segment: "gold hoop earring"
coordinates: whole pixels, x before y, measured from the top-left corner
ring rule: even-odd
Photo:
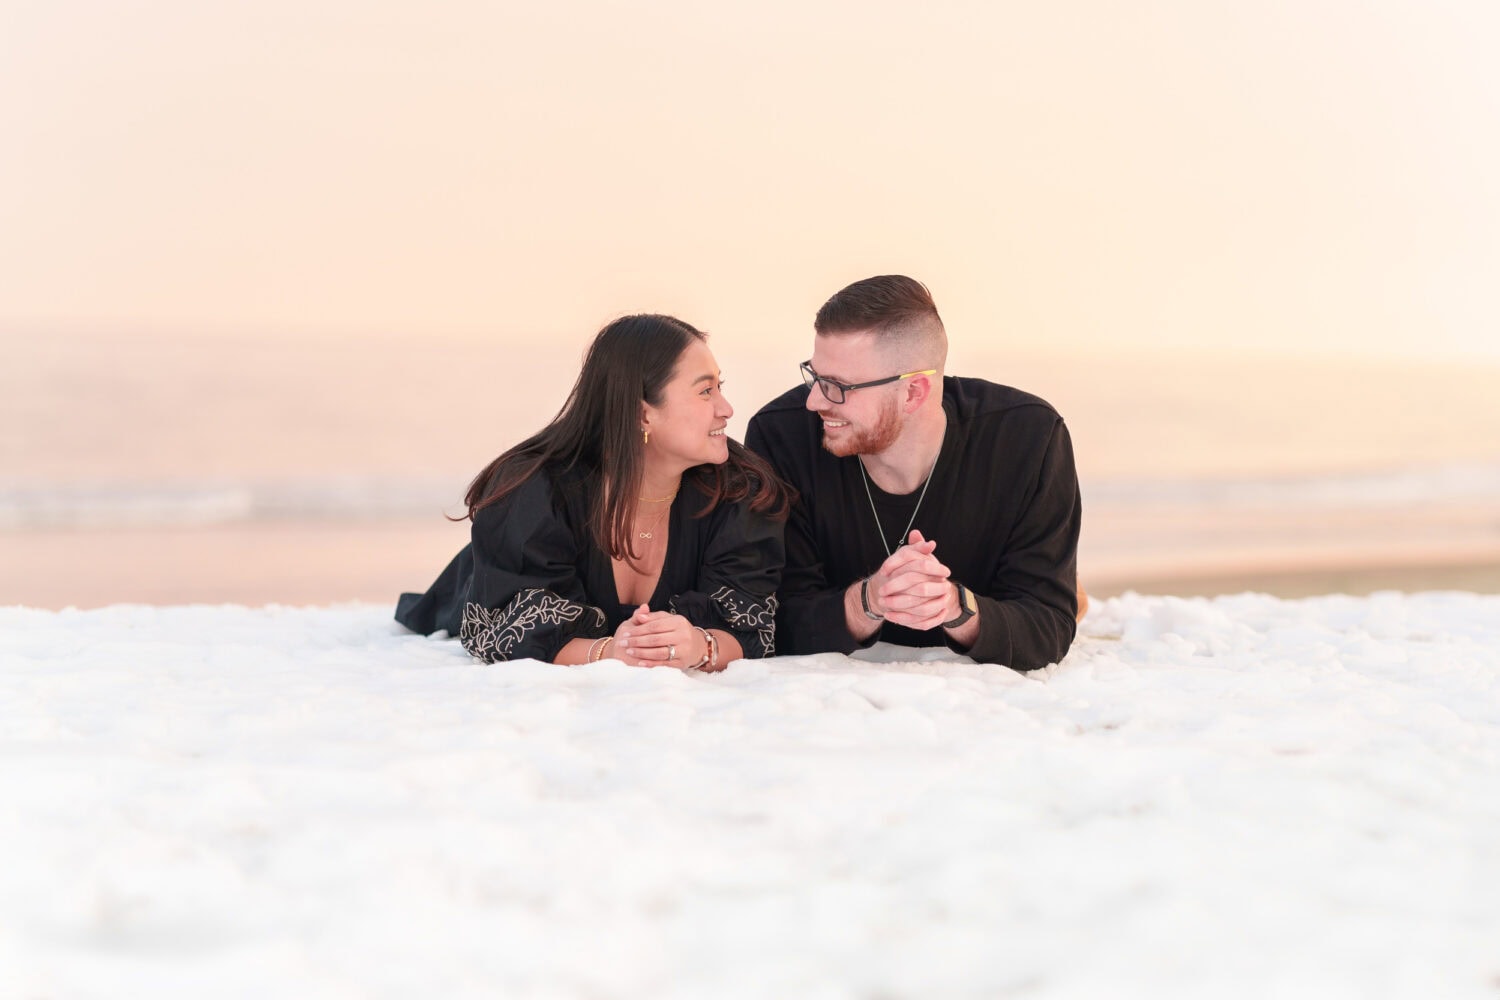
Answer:
[[[649,429],[643,429],[643,445],[649,445]]]

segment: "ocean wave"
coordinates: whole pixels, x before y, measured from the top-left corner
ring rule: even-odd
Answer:
[[[98,485],[0,488],[0,530],[198,526],[290,520],[335,520],[441,516],[462,511],[462,484],[380,479],[331,478],[325,479],[239,484]]]
[[[1216,509],[1231,508],[1253,510],[1306,509],[1331,510],[1464,505],[1492,502],[1500,509],[1500,463],[1463,463],[1362,472],[1236,479],[1184,479],[1084,481],[1082,487],[1086,506],[1121,508],[1163,507]]]

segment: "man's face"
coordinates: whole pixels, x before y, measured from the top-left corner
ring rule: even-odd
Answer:
[[[817,385],[810,390],[806,406],[823,420],[823,447],[838,458],[858,454],[878,454],[892,445],[900,435],[903,424],[902,402],[906,382],[893,383],[848,392],[842,404],[832,403]],[[896,373],[878,346],[872,333],[816,335],[811,365],[817,374],[848,385],[883,378]]]

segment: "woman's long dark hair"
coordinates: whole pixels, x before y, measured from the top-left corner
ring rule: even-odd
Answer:
[[[589,347],[580,374],[558,414],[544,429],[498,456],[474,478],[465,497],[469,518],[511,493],[546,466],[584,470],[590,493],[589,527],[598,546],[614,558],[636,560],[630,522],[641,487],[644,463],[640,418],[641,402],[661,406],[663,390],[674,374],[681,356],[694,341],[706,342],[706,334],[671,316],[646,314],[622,317],[603,328]],[[721,503],[749,499],[751,509],[782,520],[787,515],[792,494],[766,462],[731,439],[728,461],[720,465],[706,464],[689,469],[682,479],[695,485],[708,501],[695,516],[704,516]]]

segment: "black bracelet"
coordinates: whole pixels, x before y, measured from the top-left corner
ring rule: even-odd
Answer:
[[[946,629],[952,629],[964,624],[977,613],[978,608],[976,600],[972,592],[961,583],[955,581],[954,585],[956,588],[959,606],[959,614],[953,619],[940,623],[940,627]]]
[[[868,577],[861,580],[860,591],[860,599],[863,612],[868,619],[876,621],[883,621],[885,616],[874,613],[871,609],[868,598],[868,587],[869,579]]]

